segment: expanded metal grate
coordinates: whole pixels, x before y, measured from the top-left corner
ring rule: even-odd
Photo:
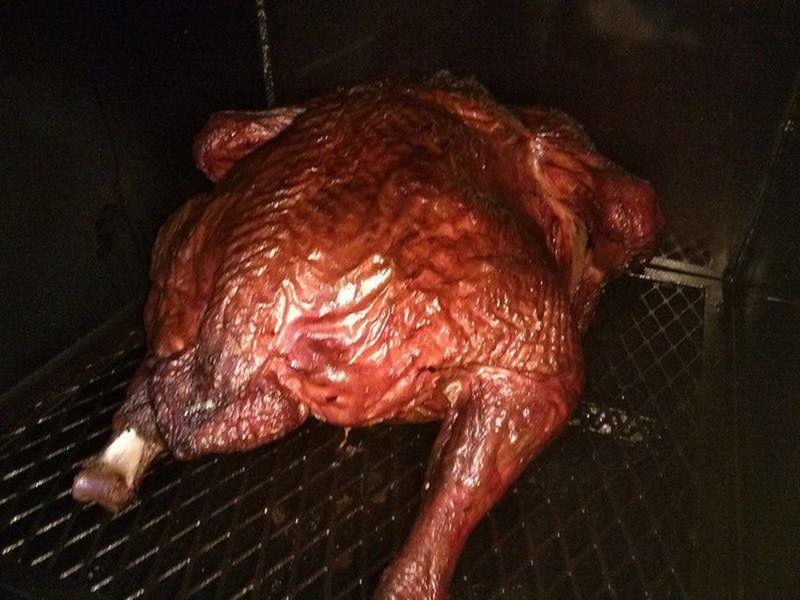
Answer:
[[[660,257],[678,263],[682,263],[700,267],[710,268],[713,266],[712,243],[707,237],[695,235],[689,236],[684,235],[672,229],[667,229],[660,251]]]
[[[437,426],[381,426],[349,431],[312,423],[281,441],[251,452],[181,463],[167,458],[156,465],[143,483],[139,501],[115,517],[72,501],[69,489],[78,461],[100,449],[109,435],[110,421],[144,348],[140,332],[132,327],[119,331],[119,347],[101,357],[86,357],[86,366],[74,371],[73,382],[40,395],[27,422],[0,436],[0,571],[117,598],[155,597],[274,598],[367,598],[390,558],[403,541],[415,516],[426,460]],[[705,288],[629,277],[608,286],[586,344],[587,390],[570,428],[536,460],[471,536],[454,579],[453,598],[606,597],[680,597],[688,592],[695,546],[693,457],[697,431],[695,401],[702,376]]]

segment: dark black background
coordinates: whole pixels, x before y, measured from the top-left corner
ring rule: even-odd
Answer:
[[[0,99],[3,127],[0,143],[3,167],[0,171],[0,265],[2,281],[0,335],[0,389],[6,388],[96,326],[127,301],[146,290],[149,251],[159,226],[176,207],[206,184],[192,164],[190,141],[212,111],[231,106],[260,107],[265,102],[254,8],[247,2],[83,2],[26,2],[1,10],[3,50],[0,54]]]

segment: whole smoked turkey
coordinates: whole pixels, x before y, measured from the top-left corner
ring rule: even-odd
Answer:
[[[149,464],[163,451],[185,460],[206,454],[248,450],[288,435],[311,416],[343,428],[389,422],[443,421],[430,458],[420,513],[407,540],[382,577],[377,598],[444,599],[460,553],[470,532],[538,452],[564,428],[582,390],[581,336],[590,321],[604,282],[652,256],[664,222],[651,187],[599,155],[580,127],[560,111],[540,107],[505,109],[476,82],[439,74],[416,85],[386,80],[335,92],[300,106],[256,112],[223,112],[213,116],[194,142],[196,163],[216,185],[210,193],[193,198],[163,225],[152,253],[152,286],[145,310],[148,351],[113,422],[113,438],[101,453],[85,462],[73,485],[74,498],[116,511],[131,501]]]

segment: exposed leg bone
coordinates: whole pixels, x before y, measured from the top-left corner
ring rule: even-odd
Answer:
[[[150,372],[149,364],[146,360],[132,379],[127,392],[127,398],[114,417],[112,438],[104,450],[84,462],[82,471],[77,475],[73,483],[72,494],[75,499],[82,502],[96,502],[108,510],[116,512],[132,501],[141,479],[147,468],[164,449],[164,444],[156,426],[155,417],[149,398],[148,379]]]
[[[163,446],[141,437],[134,428],[127,428],[113,438],[111,442],[100,454],[84,463],[84,468],[76,477],[73,484],[72,494],[75,499],[82,502],[97,502],[106,509],[115,512],[127,505],[133,498],[141,478],[150,463],[161,453]]]
[[[112,439],[103,451],[85,462],[82,470],[74,480],[72,491],[74,499],[84,502],[96,502],[108,510],[116,512],[132,501],[146,470],[156,457],[168,448],[178,459],[187,459],[209,453],[245,450],[278,439],[302,424],[308,416],[308,409],[299,403],[272,378],[266,380],[218,406],[212,404],[208,411],[186,419],[185,405],[180,403],[177,410],[170,412],[168,403],[160,405],[161,413],[158,417],[151,401],[148,379],[151,375],[151,365],[146,360],[132,381],[128,391],[128,398],[115,416]],[[166,440],[162,436],[156,423],[162,424],[166,433]],[[197,400],[204,407],[206,401],[200,395]]]
[[[376,598],[428,600],[444,598],[465,541],[476,524],[503,494],[528,463],[564,426],[576,401],[577,379],[568,390],[559,380],[536,381],[503,370],[488,374],[483,372],[452,406],[443,424],[432,453],[426,478],[426,492],[419,516],[402,550],[387,570],[376,593]]]

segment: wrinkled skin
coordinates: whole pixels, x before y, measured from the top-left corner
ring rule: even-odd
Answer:
[[[443,420],[428,466],[426,490],[418,518],[404,547],[384,574],[376,597],[425,599],[444,598],[458,557],[471,530],[538,452],[564,427],[582,389],[580,336],[589,323],[603,282],[651,256],[663,223],[651,188],[597,154],[578,125],[558,111],[538,107],[506,111],[476,84],[441,75],[415,86],[384,81],[334,93],[301,107],[214,115],[194,143],[197,163],[217,185],[211,193],[192,199],[163,226],[153,252],[152,286],[145,312],[149,352],[128,390],[128,399],[114,419],[114,437],[104,452],[88,461],[74,483],[73,496],[116,510],[130,502],[149,463],[165,449],[183,460],[209,453],[245,450],[276,440],[301,425],[310,416],[340,426]]]

